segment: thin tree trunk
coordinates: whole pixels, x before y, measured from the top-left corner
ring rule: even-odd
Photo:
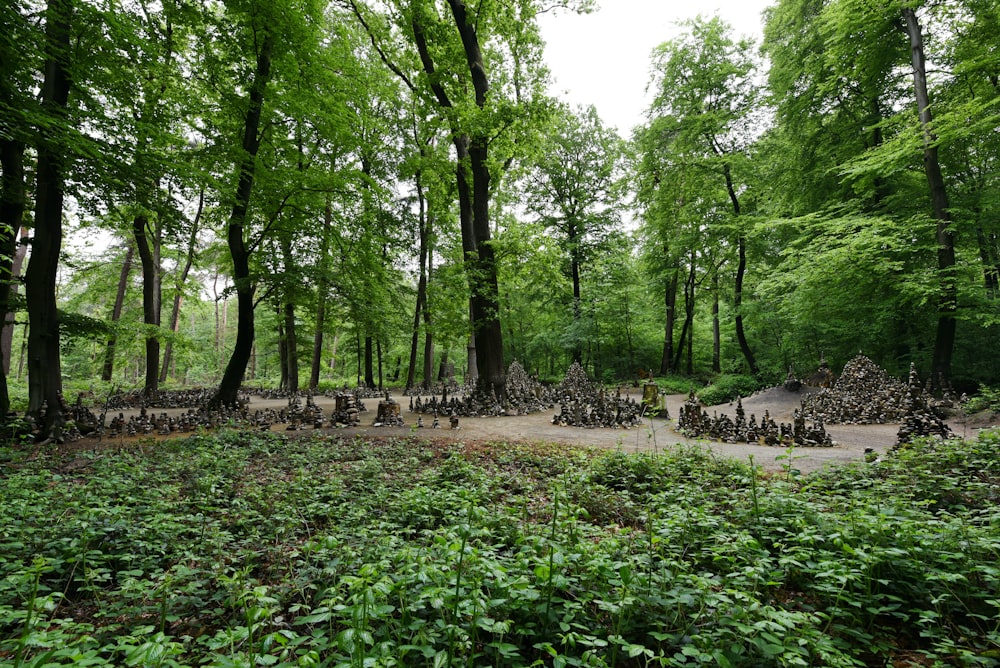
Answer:
[[[203,187],[199,195],[198,209],[193,220],[183,267],[178,277],[170,317],[170,331],[175,337],[179,330],[179,323],[180,311],[183,299],[183,289],[192,266],[197,246],[197,237],[204,204],[205,192]],[[164,348],[159,380],[162,383],[166,382],[169,371],[172,367],[173,355],[172,356],[173,341],[172,337],[167,340]]]
[[[309,388],[315,390],[319,385],[326,313],[326,304],[328,288],[328,279],[326,273],[326,260],[329,248],[329,236],[332,223],[332,203],[328,196],[324,210],[324,220],[321,240],[320,255],[320,275],[318,280],[317,289],[316,327],[314,335]]]
[[[677,365],[672,366],[674,351],[674,331],[676,319],[676,301],[680,270],[675,267],[670,272],[669,277],[665,282],[665,318],[664,341],[660,367],[660,374],[665,375],[671,372]]]
[[[915,95],[924,143],[924,168],[930,194],[933,218],[937,221],[936,234],[938,248],[937,255],[940,284],[939,288],[937,329],[932,361],[931,386],[938,391],[945,389],[950,383],[952,355],[956,333],[957,291],[955,275],[955,239],[951,225],[949,200],[938,156],[937,139],[933,131],[921,29],[915,11],[909,7],[904,7],[903,12],[906,30],[910,40]]]
[[[290,392],[298,392],[299,388],[298,362],[297,341],[294,304],[290,300],[286,300],[284,307],[285,331],[285,344],[287,364],[287,387]]]
[[[754,355],[750,347],[745,334],[742,310],[743,294],[743,286],[747,263],[746,252],[746,238],[741,228],[737,235],[738,261],[734,291],[734,306],[736,335],[738,343],[752,375],[758,375],[759,369]],[[733,182],[729,163],[724,163],[723,170],[727,191],[733,207],[734,215],[738,225],[741,212],[740,205]]]
[[[287,340],[280,309],[278,309],[277,315],[278,343],[279,362],[280,368],[279,390],[288,390],[289,386],[288,379],[288,365]]]
[[[27,415],[41,426],[37,436],[40,442],[59,441],[65,421],[62,396],[59,324],[56,296],[56,281],[63,234],[62,223],[64,180],[68,148],[56,129],[66,114],[70,88],[70,40],[73,3],[69,0],[50,0],[45,11],[45,53],[44,74],[41,93],[41,110],[50,122],[42,123],[38,129],[34,236],[31,255],[25,276],[25,288],[28,307],[29,331],[28,337],[29,401]]]
[[[423,386],[425,390],[429,390],[432,384],[433,374],[434,348],[431,315],[427,298],[425,298],[423,306],[424,330],[425,329],[423,359]],[[431,277],[433,261],[432,258],[432,250],[428,243],[427,272],[428,283]]]
[[[250,277],[249,259],[251,251],[244,237],[244,228],[254,181],[256,158],[260,144],[259,135],[265,90],[270,76],[273,34],[265,29],[262,46],[257,58],[256,70],[249,94],[249,107],[245,121],[242,144],[243,156],[239,168],[239,181],[227,231],[227,241],[233,263],[235,288],[237,293],[238,315],[237,336],[233,351],[215,395],[211,401],[212,405],[236,405],[240,386],[243,380],[254,342],[254,299],[255,287]]]
[[[15,279],[19,271],[19,256],[18,233],[22,227],[26,202],[25,195],[23,159],[25,147],[21,141],[3,138],[0,142],[0,168],[2,172],[2,182],[0,186],[0,319],[0,346],[2,357],[0,365],[0,422],[5,421],[10,408],[7,376],[9,372],[12,335],[15,318],[11,302],[18,286]]]
[[[375,388],[374,367],[374,361],[373,357],[374,353],[373,345],[374,341],[370,334],[365,337],[364,360],[365,382],[367,388]]]
[[[160,349],[158,328],[160,324],[161,300],[159,256],[160,249],[159,234],[154,231],[148,236],[149,219],[141,213],[133,219],[133,234],[141,262],[143,281],[143,322],[147,329],[145,339],[145,378],[143,394],[148,397],[155,395],[158,391],[159,353]]]
[[[712,297],[713,354],[712,361],[712,371],[716,373],[721,373],[721,337],[719,317],[719,284],[717,270],[712,275],[711,281]]]
[[[421,173],[418,171],[415,177],[418,205],[418,231],[419,243],[418,257],[419,273],[410,352],[405,388],[409,390],[415,386],[416,364],[419,340],[419,331],[421,315],[426,315],[427,310],[424,303],[426,298],[427,284],[428,226],[426,207],[421,179]]]
[[[111,316],[112,327],[120,319],[128,284],[128,277],[131,271],[135,246],[131,241],[128,245],[125,257],[120,272],[115,301]],[[107,343],[106,347],[102,375],[102,380],[108,382],[113,378],[117,339],[113,334]]]
[[[679,369],[681,365],[681,357],[684,351],[685,343],[693,340],[693,325],[695,301],[695,286],[696,270],[695,259],[692,255],[690,259],[690,266],[688,276],[685,282],[684,288],[685,310],[685,317],[674,362],[674,368]],[[688,374],[692,373],[692,369],[688,369]]]

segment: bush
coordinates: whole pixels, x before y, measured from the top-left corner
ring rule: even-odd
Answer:
[[[717,377],[714,382],[700,392],[699,397],[702,403],[711,406],[734,401],[738,398],[748,396],[761,389],[762,385],[758,379],[751,375],[733,374],[724,374]]]

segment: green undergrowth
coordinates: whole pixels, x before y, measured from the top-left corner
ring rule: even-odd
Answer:
[[[129,450],[65,453],[1,450],[0,547],[0,664],[16,666],[756,666],[1000,665],[1000,433],[986,433],[975,441],[921,442],[878,463],[808,475],[764,475],[752,467],[692,448],[659,455],[598,452],[547,446],[433,444],[415,439],[351,440],[233,432],[146,444]]]

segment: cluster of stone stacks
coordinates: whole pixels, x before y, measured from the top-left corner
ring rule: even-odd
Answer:
[[[692,438],[702,438],[731,443],[753,443],[775,446],[829,447],[835,444],[820,420],[808,426],[801,412],[795,410],[792,424],[776,423],[766,411],[759,424],[753,413],[747,421],[741,399],[737,399],[735,419],[726,414],[708,416],[692,390],[688,399],[681,408],[677,423],[678,431]]]
[[[527,415],[545,410],[551,406],[551,399],[548,392],[537,379],[531,377],[517,360],[511,363],[507,373],[505,395],[505,407],[507,415]]]
[[[948,438],[953,435],[949,426],[938,416],[930,405],[926,394],[922,389],[916,370],[915,365],[911,364],[908,381],[906,400],[906,411],[897,434],[897,445],[911,442],[915,438],[934,436]]]
[[[613,396],[609,396],[601,386],[589,380],[585,371],[579,363],[574,362],[569,368],[563,382],[554,389],[554,396],[560,407],[560,412],[552,417],[552,424],[589,428],[598,427],[618,427],[627,428],[640,425],[643,415],[643,406],[628,397],[623,397],[619,389]]]
[[[828,424],[881,424],[901,421],[906,413],[907,403],[907,388],[901,381],[890,376],[865,355],[858,355],[845,365],[843,372],[833,386],[804,397],[802,401],[802,412],[807,419]]]

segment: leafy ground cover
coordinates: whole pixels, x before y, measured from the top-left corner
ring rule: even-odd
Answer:
[[[366,440],[226,432],[142,445],[131,450],[59,454],[0,448],[0,518],[0,663],[16,666],[255,666],[615,666],[1000,665],[1000,433],[987,432],[974,441],[921,442],[876,463],[799,476],[790,463],[784,474],[766,476],[751,466],[694,449],[654,455],[497,443],[435,443],[413,438]]]

